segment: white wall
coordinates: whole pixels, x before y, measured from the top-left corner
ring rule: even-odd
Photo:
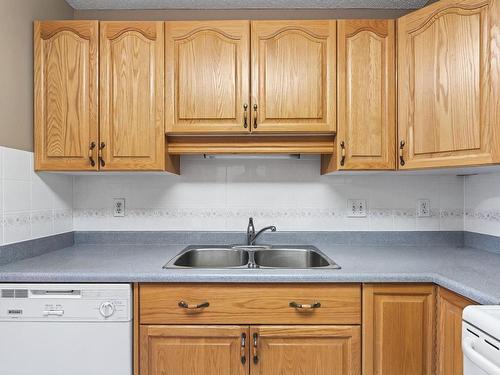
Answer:
[[[4,147],[0,147],[0,245],[8,244],[70,231],[73,229],[72,219],[73,177],[57,174],[37,174],[33,172],[33,153]]]
[[[454,176],[396,175],[392,174],[319,176],[319,159],[315,157],[304,160],[271,160],[267,159],[241,160],[203,160],[199,156],[182,159],[182,176],[174,176],[166,174],[150,175],[80,175],[75,177],[74,194],[74,229],[80,230],[245,230],[248,216],[253,216],[258,227],[274,224],[281,230],[463,230],[463,178]],[[347,218],[347,202],[349,198],[368,200],[369,215],[365,218]],[[431,199],[432,216],[428,218],[416,218],[416,201],[420,198]],[[126,216],[122,218],[112,216],[113,198],[126,198]]]
[[[500,236],[500,173],[491,173],[465,177],[465,206],[464,229],[467,231]]]

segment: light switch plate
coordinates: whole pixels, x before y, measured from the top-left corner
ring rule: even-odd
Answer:
[[[116,217],[124,217],[125,215],[125,198],[114,198],[113,201],[113,216]]]
[[[429,199],[421,199],[417,200],[417,217],[429,217],[431,216],[431,212],[430,201]]]
[[[349,199],[348,202],[348,217],[366,217],[367,215],[367,201],[364,199]]]

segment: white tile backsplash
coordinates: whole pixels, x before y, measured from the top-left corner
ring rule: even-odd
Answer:
[[[465,185],[464,204],[465,208],[464,225],[464,229],[467,231],[500,236],[500,173],[487,173],[489,174],[474,175],[465,177]]]
[[[74,229],[80,230],[244,230],[249,216],[254,216],[257,226],[274,224],[281,230],[338,230],[347,231],[370,230],[462,230],[463,224],[462,216],[456,218],[456,212],[463,211],[463,178],[434,175],[397,175],[393,174],[349,175],[344,174],[319,176],[319,157],[310,157],[300,160],[274,159],[214,159],[205,160],[198,157],[184,157],[182,161],[182,176],[129,174],[109,175],[77,175],[74,181]],[[367,199],[368,215],[364,218],[347,218],[347,199]],[[428,218],[416,218],[416,199],[429,198],[433,215]],[[126,217],[112,217],[113,198],[126,198]]]
[[[362,175],[348,174],[319,176],[319,158],[309,157],[302,160],[260,159],[226,159],[204,160],[198,157],[182,158],[182,176],[166,174],[96,174],[70,176],[65,174],[33,172],[33,153],[0,147],[0,245],[75,230],[245,230],[249,215],[255,217],[257,226],[276,224],[280,230],[402,231],[425,230],[466,230],[500,236],[500,173],[464,177],[432,175],[399,175],[395,173]],[[367,199],[368,216],[364,218],[347,218],[347,199]],[[416,203],[417,199],[430,199],[431,216],[427,218],[416,217]],[[126,198],[126,216],[114,218],[112,214],[113,198]]]
[[[73,231],[73,177],[68,175],[35,173],[33,169],[33,153],[8,148],[0,147],[0,245],[8,244],[70,231]]]

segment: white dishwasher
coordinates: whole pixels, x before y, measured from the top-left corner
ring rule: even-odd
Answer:
[[[130,284],[0,284],[0,374],[11,375],[132,375],[132,293]]]
[[[464,375],[500,375],[500,306],[469,306],[464,309],[462,327],[462,345],[464,360]]]

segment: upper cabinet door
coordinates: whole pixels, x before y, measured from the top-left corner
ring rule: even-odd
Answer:
[[[250,79],[249,72],[249,38],[250,26],[249,21],[188,21],[184,22],[166,22],[165,54],[166,90],[165,106],[166,114],[166,133],[205,133],[220,132],[232,133],[249,132],[250,117],[249,88]]]
[[[336,131],[335,95],[336,77],[336,21],[319,21],[252,21],[252,112],[252,132],[273,132],[277,133],[296,132],[327,133]]]
[[[337,145],[339,169],[353,170],[358,169],[395,169],[395,136],[396,130],[395,115],[396,111],[395,94],[395,25],[393,20],[346,20],[338,22],[338,121]]]
[[[54,21],[40,22],[34,23],[34,64],[35,92],[34,96],[35,170],[97,170],[98,103],[98,21]]]
[[[101,62],[100,83],[100,140],[99,145],[101,158],[99,158],[100,168],[106,170],[164,170],[164,148],[165,144],[163,107],[164,63],[163,22],[128,22],[101,22],[100,35]]]
[[[498,48],[500,41],[500,2],[496,0],[442,0],[399,19],[398,24],[398,52],[399,122],[400,169],[474,165],[498,162],[500,143],[500,112],[499,108],[500,100],[500,59]]]

